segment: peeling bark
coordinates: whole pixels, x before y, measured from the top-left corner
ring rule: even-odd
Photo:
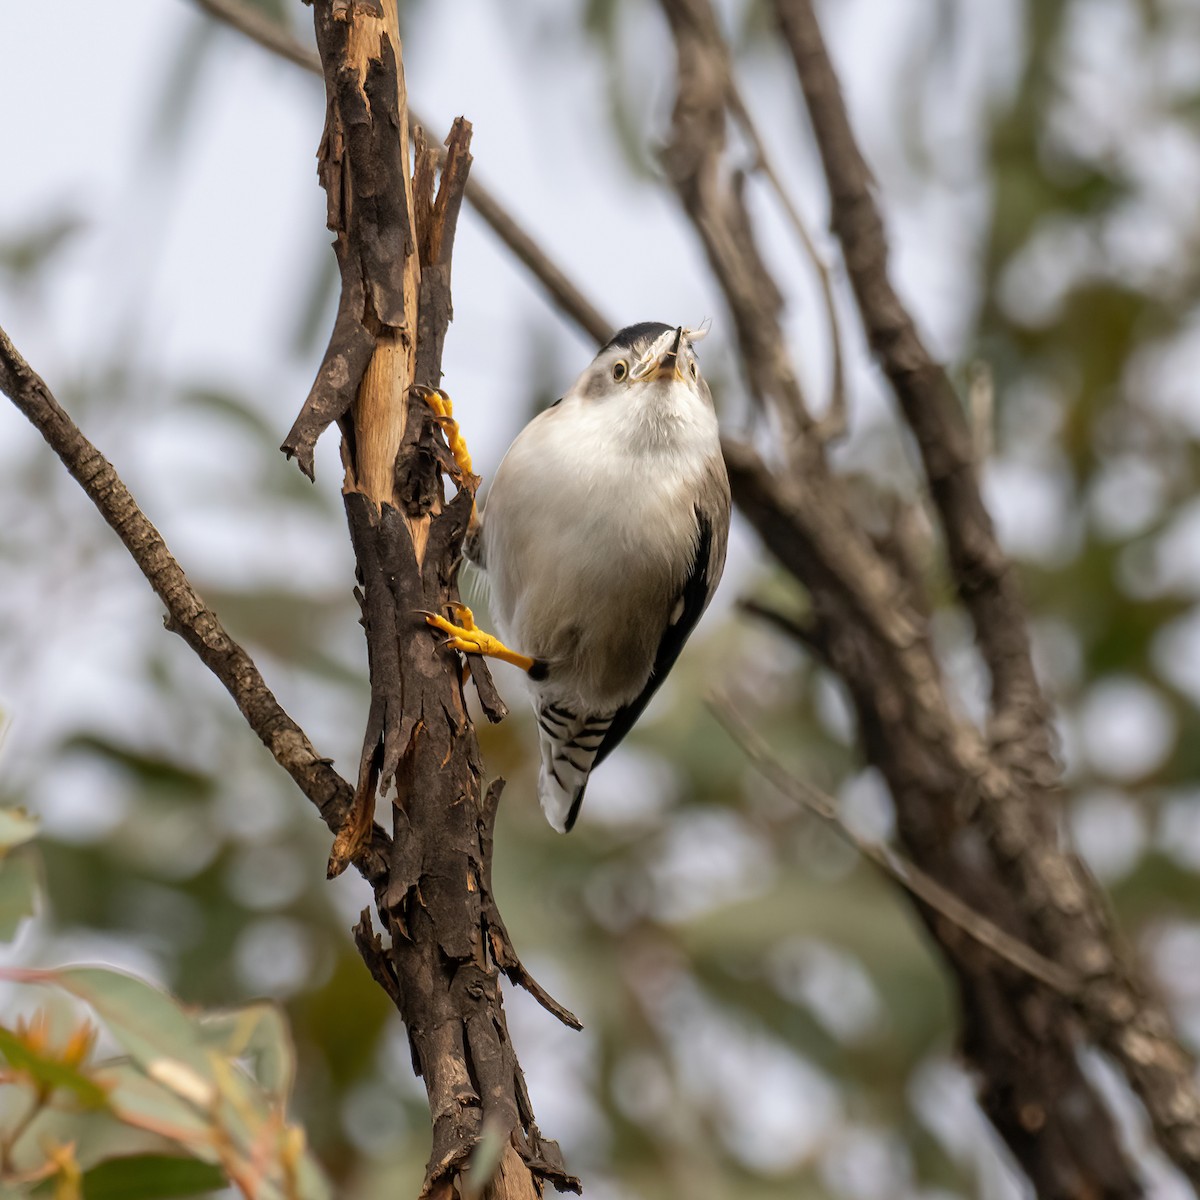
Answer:
[[[519,1064],[508,1036],[499,981],[505,973],[564,1020],[579,1025],[524,972],[491,896],[492,829],[501,780],[484,793],[483,764],[464,698],[464,679],[457,654],[444,649],[422,613],[446,611],[458,598],[456,574],[479,480],[456,467],[424,394],[440,385],[442,349],[451,315],[451,260],[457,219],[470,165],[470,125],[456,120],[438,179],[438,156],[417,133],[415,166],[409,171],[407,109],[394,0],[378,5],[320,0],[313,6],[329,104],[318,164],[344,287],[337,322],[315,385],[283,448],[310,474],[314,441],[333,419],[341,426],[345,508],[357,565],[359,599],[367,643],[371,698],[352,813],[334,844],[331,875],[359,858],[377,799],[391,801],[393,830],[386,868],[374,884],[381,934],[365,912],[355,935],[363,959],[405,1020],[416,1070],[426,1084],[432,1123],[432,1146],[422,1197],[458,1197],[485,1133],[502,1138],[503,1154],[484,1195],[500,1198],[540,1196],[547,1181],[560,1189],[578,1190],[557,1149],[537,1128]],[[505,715],[484,663],[473,663],[472,677],[490,719]],[[457,492],[447,501],[443,476],[455,479]]]

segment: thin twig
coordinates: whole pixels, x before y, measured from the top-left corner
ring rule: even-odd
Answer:
[[[799,618],[785,613],[750,597],[742,597],[737,602],[737,609],[749,615],[755,617],[776,628],[806,647],[813,647],[816,636],[816,629]]]
[[[554,998],[527,970],[517,954],[494,897],[492,878],[494,839],[494,825],[504,781],[498,778],[489,787],[484,798],[481,830],[484,853],[481,887],[484,900],[484,912],[487,924],[489,944],[495,961],[511,982],[527,991],[539,1004],[569,1028],[578,1031],[583,1029],[582,1022],[568,1009]]]
[[[238,0],[194,0],[197,6],[211,17],[235,29],[278,56],[316,74],[322,74],[318,52],[304,46],[281,25],[260,10],[253,9]]]
[[[314,804],[330,829],[338,829],[348,808],[353,789],[330,765],[332,761],[316,753],[302,729],[283,710],[246,651],[233,639],[194,588],[153,525],[144,514],[112,466],[78,428],[42,380],[18,352],[4,330],[0,328],[0,388],[39,431],[118,536],[168,611],[167,627],[179,634],[227,689],[254,732]],[[370,851],[359,863],[366,878],[374,879],[382,869],[389,839],[382,829],[374,827]]]
[[[846,434],[848,421],[848,402],[842,329],[838,314],[831,272],[816,246],[798,207],[780,179],[746,104],[736,84],[731,66],[728,77],[728,100],[730,109],[754,151],[757,169],[769,182],[800,241],[805,254],[818,278],[827,317],[832,359],[832,373],[829,402],[825,412],[815,426],[815,433],[824,441],[835,441]]]
[[[968,905],[910,861],[888,846],[862,839],[842,822],[833,799],[816,787],[792,775],[775,759],[764,741],[740,715],[728,697],[721,694],[709,700],[712,711],[759,772],[780,791],[820,819],[842,839],[881,869],[886,875],[982,945],[1011,964],[1068,997],[1075,997],[1080,987],[1074,976],[1001,928]]]
[[[997,720],[1014,724],[1028,739],[1038,738],[1038,752],[1047,760],[1054,756],[1046,736],[1048,706],[1034,670],[1024,603],[1013,571],[996,538],[992,521],[980,495],[971,435],[962,406],[943,367],[933,359],[889,276],[887,237],[873,193],[871,172],[858,146],[839,85],[810,0],[774,0],[779,27],[793,57],[830,191],[831,218],[870,347],[888,378],[920,451],[931,493],[945,533],[948,556],[992,679],[992,701]]]
[[[968,367],[968,380],[967,401],[973,445],[977,467],[981,470],[992,454],[994,431],[994,403],[995,397],[994,376],[990,365],[985,359],[975,359]]]
[[[49,1097],[49,1093],[45,1084],[36,1084],[30,1107],[22,1115],[6,1132],[0,1145],[0,1179],[10,1174],[13,1170],[12,1158],[18,1143],[35,1119],[42,1111]]]
[[[782,426],[784,453],[796,471],[807,469],[820,445],[811,435],[814,427],[780,322],[786,301],[764,258],[745,199],[745,174],[726,163],[725,154],[731,73],[730,58],[709,5],[692,0],[660,0],[673,34],[677,57],[677,83],[670,135],[659,156],[665,173],[700,236],[713,273],[723,290],[734,328],[749,391],[757,403],[771,402]]]
[[[492,192],[473,176],[468,179],[465,194],[468,203],[501,241],[536,278],[553,303],[597,344],[607,341],[616,328],[566,275],[533,238],[502,205]],[[276,22],[236,0],[194,0],[198,7],[213,18],[239,31],[269,51],[317,75],[321,74],[319,55],[304,46]],[[409,110],[412,127],[432,128],[410,105]],[[439,167],[444,161],[444,151],[439,151]]]

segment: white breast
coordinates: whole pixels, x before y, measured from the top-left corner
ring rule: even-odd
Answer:
[[[648,678],[661,636],[695,555],[697,533],[694,503],[708,463],[720,452],[715,414],[683,384],[671,384],[644,388],[640,403],[624,399],[595,403],[569,397],[531,422],[514,442],[496,474],[483,519],[483,546],[498,633],[510,647],[550,662],[553,694],[583,702],[595,711],[627,702],[639,693]]]

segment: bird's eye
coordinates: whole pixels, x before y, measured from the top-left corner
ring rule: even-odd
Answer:
[[[628,372],[628,363],[624,360],[620,360],[613,365],[612,373],[614,380],[619,382],[627,376]]]
[[[693,361],[690,365],[690,373],[693,380],[695,380],[698,376],[697,364]]]

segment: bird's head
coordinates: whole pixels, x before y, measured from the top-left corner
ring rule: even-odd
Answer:
[[[682,326],[674,327],[655,322],[645,322],[623,328],[602,348],[572,390],[585,401],[598,402],[646,399],[671,395],[682,398],[690,395],[711,407],[711,395],[700,371],[694,346],[707,332],[706,328],[693,330]]]

